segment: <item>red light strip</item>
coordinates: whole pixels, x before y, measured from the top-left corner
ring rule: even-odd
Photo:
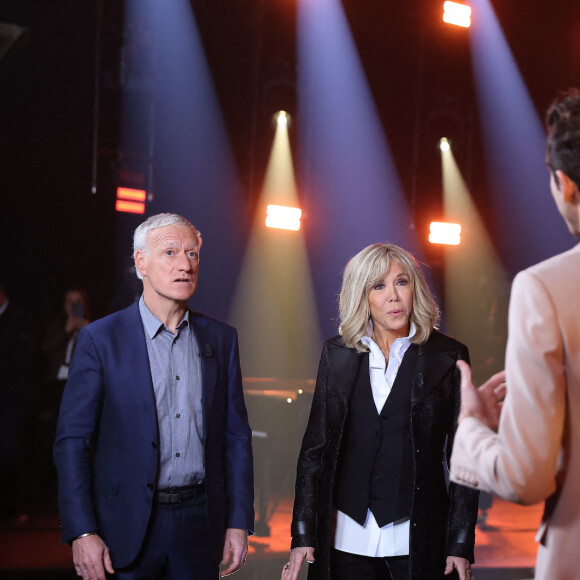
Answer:
[[[144,202],[146,199],[146,190],[141,190],[122,187],[117,187],[117,198],[120,199],[137,201]]]
[[[145,205],[144,203],[128,201],[120,200],[118,199],[116,202],[116,211],[140,214],[145,214]]]

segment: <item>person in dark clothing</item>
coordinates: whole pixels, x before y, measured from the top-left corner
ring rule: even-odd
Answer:
[[[469,360],[467,347],[433,328],[440,314],[414,256],[394,244],[372,244],[357,254],[346,266],[340,297],[340,335],[327,341],[323,348],[311,411],[298,462],[292,526],[292,551],[281,580],[296,580],[304,559],[309,562],[308,580],[342,580],[360,578],[367,580],[432,580],[454,577],[464,580],[471,579],[479,493],[457,484],[445,485],[445,453],[453,443],[459,409],[460,380],[456,360]]]
[[[0,469],[0,494],[1,500],[0,519],[22,524],[28,519],[27,490],[27,473],[29,466],[27,449],[26,428],[34,398],[36,379],[37,332],[33,317],[27,309],[19,306],[11,299],[4,284],[0,283]]]
[[[53,431],[50,438],[52,443],[61,398],[68,375],[69,366],[76,344],[79,331],[90,323],[91,319],[90,315],[88,294],[85,288],[79,285],[74,285],[65,290],[63,303],[61,312],[49,323],[41,345],[41,350],[44,360],[44,388],[43,399],[45,411],[53,417]]]
[[[34,438],[31,454],[37,473],[30,483],[31,494],[34,499],[36,510],[52,512],[57,508],[57,478],[52,455],[52,444],[55,437],[58,414],[61,400],[68,376],[69,365],[76,346],[79,331],[89,324],[91,320],[87,290],[82,285],[76,284],[68,287],[63,294],[58,313],[49,321],[40,344],[40,353],[42,361],[41,386],[33,414],[34,420],[31,428]]]

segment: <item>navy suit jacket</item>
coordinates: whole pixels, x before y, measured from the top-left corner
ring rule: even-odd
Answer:
[[[144,331],[137,302],[128,308],[90,324],[80,332],[61,406],[54,449],[54,457],[59,479],[59,503],[63,542],[97,529],[109,548],[114,566],[122,568],[132,564],[141,548],[151,513],[159,464],[159,434],[153,386]],[[213,553],[218,563],[221,558],[226,528],[253,529],[253,472],[250,430],[243,396],[236,329],[202,314],[190,312],[190,318],[201,352],[207,509]]]

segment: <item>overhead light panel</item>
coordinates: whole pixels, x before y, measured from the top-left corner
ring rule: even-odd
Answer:
[[[446,1],[444,4],[444,8],[443,21],[450,24],[466,28],[471,27],[471,7],[465,4],[450,1]]]
[[[430,227],[429,241],[434,244],[455,245],[459,245],[461,241],[460,235],[462,229],[460,224],[441,222],[431,222]]]
[[[270,228],[298,231],[301,225],[300,221],[302,213],[301,209],[297,208],[270,204],[267,207],[267,215],[265,225]]]

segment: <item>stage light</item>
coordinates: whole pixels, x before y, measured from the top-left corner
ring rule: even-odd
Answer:
[[[131,189],[133,188],[117,187],[117,199],[145,202],[146,198],[146,194],[147,195],[145,190]]]
[[[466,28],[469,28],[471,24],[471,10],[470,6],[450,1],[446,1],[444,4],[444,8],[443,21],[447,23]]]
[[[285,111],[282,110],[275,113],[274,117],[276,124],[280,127],[288,127],[290,123],[291,119],[290,115]]]
[[[265,225],[270,228],[298,231],[301,225],[300,221],[302,213],[302,209],[290,207],[269,204],[267,207],[267,215]]]
[[[118,187],[117,190],[116,211],[121,212],[144,214],[145,212],[145,202],[147,195],[146,191],[122,187]]]
[[[141,214],[145,213],[145,203],[123,200],[119,200],[119,198],[116,202],[116,211],[121,212]]]
[[[460,241],[461,225],[453,223],[437,222],[431,222],[430,227],[429,241],[434,244],[455,245],[459,245]]]
[[[439,145],[440,149],[442,152],[446,152],[450,151],[451,147],[449,140],[444,137],[440,139]]]
[[[290,397],[289,396],[286,400],[288,404],[289,404],[293,403],[293,399]]]

